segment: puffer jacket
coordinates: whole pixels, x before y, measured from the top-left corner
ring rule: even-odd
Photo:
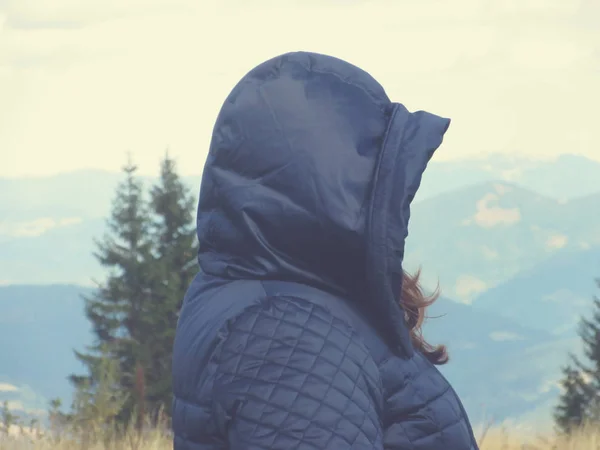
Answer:
[[[401,289],[403,253],[411,205],[427,163],[449,126],[449,120],[424,112],[410,113],[403,105],[391,102],[381,86],[367,72],[337,58],[299,51],[279,56],[256,67],[238,83],[226,100],[217,119],[203,175],[198,212],[199,264],[201,269],[186,296],[178,324],[173,357],[173,425],[175,450],[258,449],[333,450],[337,449],[468,450],[478,449],[466,414],[453,389],[433,365],[412,346],[403,311],[397,304]]]

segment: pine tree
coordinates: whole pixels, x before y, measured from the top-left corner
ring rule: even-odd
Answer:
[[[571,432],[584,424],[588,405],[588,397],[585,384],[581,374],[573,365],[568,365],[562,369],[564,377],[560,383],[563,391],[558,404],[555,410],[554,417],[555,422],[559,431],[566,434],[570,434]]]
[[[125,180],[118,187],[108,225],[109,232],[102,241],[98,242],[96,256],[101,264],[109,270],[109,275],[104,283],[99,284],[95,294],[86,299],[86,313],[93,326],[96,337],[95,344],[84,352],[76,352],[76,356],[87,366],[88,374],[84,376],[71,375],[71,379],[77,390],[77,402],[95,402],[94,392],[98,391],[101,381],[102,365],[109,359],[117,362],[120,375],[119,388],[128,395],[116,419],[126,423],[138,412],[138,429],[142,424],[141,414],[150,413],[158,420],[157,413],[161,410],[169,415],[171,404],[171,360],[173,340],[179,312],[185,292],[197,271],[195,259],[198,248],[195,235],[194,198],[176,172],[175,161],[167,154],[161,164],[160,178],[151,189],[149,202],[145,202],[142,186],[136,176],[136,168],[131,162],[124,168]],[[85,410],[77,406],[78,415],[85,415]]]
[[[177,173],[175,160],[171,158],[167,152],[161,164],[159,181],[151,188],[151,207],[155,217],[153,225],[153,234],[157,247],[157,256],[162,260],[168,260],[171,270],[168,274],[174,274],[177,286],[185,291],[197,272],[197,268],[195,263],[198,249],[196,238],[195,213],[195,198]],[[183,298],[179,298],[179,308]]]
[[[135,373],[137,365],[147,355],[146,338],[155,331],[149,328],[145,316],[145,311],[153,301],[151,288],[153,277],[157,276],[152,270],[152,245],[150,233],[150,217],[144,197],[142,185],[136,175],[137,168],[130,160],[124,168],[125,180],[119,185],[113,202],[111,216],[108,222],[108,234],[100,241],[96,242],[97,248],[95,255],[101,265],[108,269],[109,274],[105,282],[99,283],[94,294],[85,299],[85,312],[92,324],[96,339],[94,345],[88,348],[86,352],[75,352],[78,359],[87,366],[88,374],[84,376],[72,375],[70,379],[77,389],[92,392],[100,383],[101,368],[107,358],[117,360],[121,377],[119,385],[127,392],[133,393],[135,388]],[[126,421],[130,418],[135,408],[132,394],[119,413],[119,420]]]
[[[128,401],[129,394],[121,388],[121,377],[119,365],[119,361],[111,356],[110,346],[104,343],[100,349],[100,354],[89,378],[81,382],[76,390],[72,406],[72,413],[69,418],[69,424],[72,430],[78,433],[84,444],[102,439],[109,440],[113,438],[118,430],[116,422],[119,422],[119,417]]]
[[[592,312],[581,319],[579,330],[579,335],[583,342],[583,361],[575,358],[577,366],[581,372],[582,376],[586,381],[586,390],[588,397],[588,404],[587,421],[600,422],[600,299],[594,296]],[[600,288],[600,279],[595,282]]]
[[[562,370],[564,377],[561,382],[563,392],[556,408],[554,417],[558,429],[565,433],[569,433],[575,428],[584,424],[595,423],[600,423],[600,299],[594,296],[592,312],[581,319],[578,333],[583,343],[583,359],[571,355],[571,364]],[[600,280],[596,280],[596,283],[600,289]]]
[[[155,269],[160,275],[155,279],[158,283],[154,288],[157,299],[149,318],[154,329],[151,364],[147,369],[147,397],[151,408],[156,412],[157,408],[162,407],[166,413],[170,415],[171,399],[171,360],[173,340],[179,312],[183,298],[188,287],[197,272],[196,257],[198,251],[194,213],[195,199],[176,171],[176,163],[167,153],[161,163],[160,176],[156,184],[151,188],[150,205],[153,215],[152,235],[154,244]]]
[[[98,360],[98,365],[93,369],[94,387],[88,383],[82,383],[76,392],[73,404],[73,411],[76,416],[76,420],[83,422],[84,426],[88,426],[95,423],[100,424],[109,423],[118,416],[128,394],[122,391],[120,384],[120,372],[118,360],[111,358],[110,353],[109,346],[106,344],[102,346],[101,355]]]

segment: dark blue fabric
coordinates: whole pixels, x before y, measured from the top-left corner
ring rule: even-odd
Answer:
[[[401,290],[402,262],[411,204],[430,156],[441,143],[450,120],[424,112],[413,113],[389,99],[380,85],[366,72],[337,58],[302,52],[279,56],[253,69],[230,93],[217,119],[202,181],[198,214],[199,262],[201,271],[187,293],[178,325],[173,360],[175,450],[226,449],[477,449],[470,426],[459,399],[440,373],[411,344],[403,313],[396,300]]]

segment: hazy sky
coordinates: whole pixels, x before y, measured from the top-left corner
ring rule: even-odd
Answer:
[[[276,0],[0,0],[0,176],[43,175],[83,168],[118,170],[130,150],[144,172],[155,173],[160,156],[168,146],[184,174],[200,174],[214,121],[224,98],[241,76],[261,61],[288,51],[303,50],[332,54],[364,67],[382,83],[392,99],[403,103],[411,110],[425,109],[454,119],[438,158],[459,158],[490,152],[549,158],[561,153],[579,153],[600,161],[600,139],[597,131],[600,120],[600,0]]]

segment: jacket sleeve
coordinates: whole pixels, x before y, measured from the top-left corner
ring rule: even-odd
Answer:
[[[216,355],[218,361],[213,393],[216,421],[231,450],[286,449],[309,450],[383,449],[380,411],[382,399],[379,372],[370,354],[359,338],[345,322],[335,318],[323,308],[300,299],[279,297],[271,299],[246,311],[230,325]]]

